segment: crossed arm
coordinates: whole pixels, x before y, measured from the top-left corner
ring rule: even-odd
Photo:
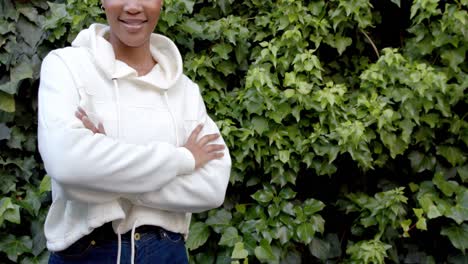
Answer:
[[[202,103],[201,115],[205,115],[203,127],[197,127],[193,132],[184,146],[178,147],[162,142],[153,142],[145,146],[123,143],[106,136],[102,125],[93,128],[86,124],[86,118],[80,118],[75,113],[79,104],[77,88],[65,63],[56,55],[49,55],[43,62],[39,95],[39,124],[38,133],[39,147],[47,172],[62,188],[68,199],[91,203],[98,203],[124,197],[139,205],[171,211],[190,212],[197,212],[216,207],[222,204],[229,179],[231,163],[228,151],[214,122],[207,116]],[[85,112],[80,112],[84,116]]]

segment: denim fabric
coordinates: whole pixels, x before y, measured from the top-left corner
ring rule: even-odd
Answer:
[[[139,234],[139,239],[135,241],[135,263],[140,264],[168,263],[181,264],[187,264],[188,260],[186,252],[184,240],[181,234],[175,233],[161,229],[157,231]],[[49,264],[91,264],[100,263],[98,264],[116,263],[117,253],[118,249],[117,234],[114,240],[105,240],[93,239],[92,235],[84,237],[65,250],[58,252],[52,252],[49,259]],[[131,243],[129,235],[122,235],[121,258],[121,264],[129,264],[131,261]]]

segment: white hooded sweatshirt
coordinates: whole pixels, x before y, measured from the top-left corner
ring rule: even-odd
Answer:
[[[50,208],[44,228],[48,249],[52,251],[63,250],[94,229],[111,220],[116,234],[122,234],[141,225],[154,225],[187,235],[191,212],[199,212],[220,206],[223,202],[230,175],[231,161],[227,147],[222,159],[211,161],[196,171],[194,158],[190,151],[183,146],[197,124],[204,124],[201,135],[219,133],[218,128],[207,114],[198,86],[184,75],[181,56],[174,43],[162,35],[151,34],[151,52],[157,64],[146,76],[138,76],[136,71],[123,62],[116,59],[111,45],[105,38],[109,31],[108,26],[95,24],[88,29],[81,31],[70,47],[52,51],[42,62],[39,95],[39,115],[38,138],[39,148],[47,173],[52,179],[53,202]],[[82,107],[94,122],[102,122],[107,135],[93,133],[84,127],[81,121],[74,114],[78,106]],[[225,144],[223,138],[212,143]]]

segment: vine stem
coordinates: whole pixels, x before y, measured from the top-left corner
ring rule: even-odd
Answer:
[[[364,35],[370,43],[371,44],[373,48],[375,53],[376,53],[378,59],[379,57],[380,59],[380,55],[378,50],[376,46],[368,34],[360,28],[359,29]]]

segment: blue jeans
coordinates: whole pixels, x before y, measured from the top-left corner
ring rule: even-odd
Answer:
[[[188,260],[184,240],[181,234],[175,233],[162,229],[158,229],[152,232],[139,233],[137,228],[135,235],[134,246],[135,244],[135,263],[142,264],[163,264],[167,263],[182,264],[187,264]],[[49,264],[92,264],[97,263],[99,264],[116,263],[118,249],[117,234],[113,239],[108,237],[104,238],[99,238],[93,237],[93,233],[82,238],[65,250],[58,252],[51,252],[49,260]],[[129,234],[122,235],[121,256],[121,264],[126,264],[131,262],[131,238]]]

